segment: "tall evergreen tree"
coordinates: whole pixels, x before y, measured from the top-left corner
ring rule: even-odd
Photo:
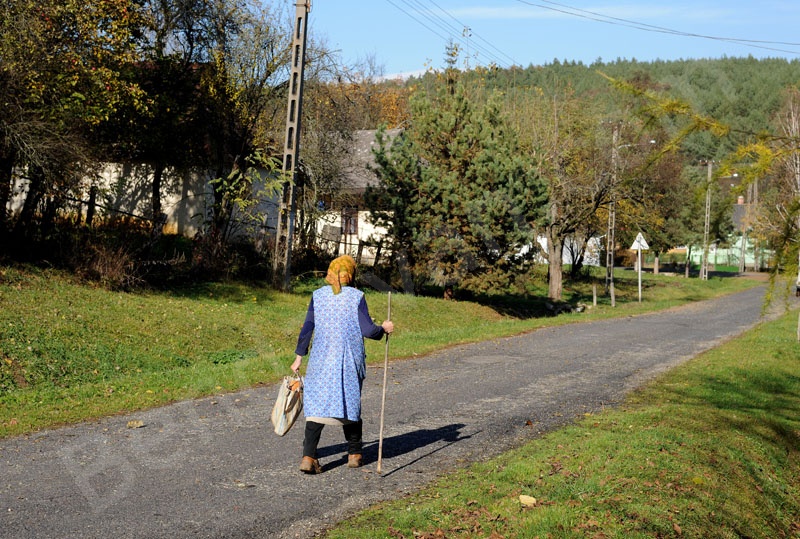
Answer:
[[[542,208],[544,191],[535,163],[520,153],[495,98],[479,108],[473,107],[464,87],[455,82],[441,86],[433,96],[416,94],[411,101],[411,126],[388,147],[382,143],[377,153],[378,175],[383,193],[384,211],[375,212],[376,221],[386,226],[393,241],[393,249],[411,270],[416,288],[428,279],[439,285],[485,290],[507,286],[515,269],[521,261],[518,252],[534,240],[532,230],[526,223],[527,216],[537,213]]]

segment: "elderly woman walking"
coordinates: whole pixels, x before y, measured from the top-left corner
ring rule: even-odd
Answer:
[[[366,372],[364,337],[378,340],[395,329],[393,323],[388,320],[379,325],[375,324],[370,317],[363,292],[351,286],[355,276],[356,264],[351,256],[341,256],[330,263],[326,279],[327,285],[314,291],[296,347],[296,358],[291,367],[297,373],[313,339],[305,378],[304,397],[305,432],[300,470],[309,474],[321,473],[321,468],[317,455],[317,448],[324,425],[341,425],[348,445],[348,467],[356,468],[362,465],[361,389]]]

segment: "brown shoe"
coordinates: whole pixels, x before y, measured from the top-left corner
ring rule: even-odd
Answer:
[[[318,460],[307,456],[303,456],[299,469],[303,472],[309,474],[318,474],[322,472],[322,469],[320,465]]]
[[[362,454],[349,454],[348,457],[348,462],[347,466],[350,468],[358,468],[362,466]]]

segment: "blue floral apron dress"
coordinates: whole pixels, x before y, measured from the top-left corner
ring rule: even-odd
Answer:
[[[325,286],[313,292],[314,316],[314,333],[305,380],[304,393],[304,417],[319,417],[336,418],[356,421],[360,420],[362,384],[366,374],[365,353],[364,344],[358,317],[358,307],[364,293],[352,287],[342,287],[340,294],[334,294],[331,287]]]

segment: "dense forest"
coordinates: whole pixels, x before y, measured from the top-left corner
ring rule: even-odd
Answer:
[[[547,259],[551,298],[561,297],[561,256],[566,245],[585,246],[591,237],[606,237],[607,258],[613,263],[618,247],[644,231],[657,255],[677,245],[727,244],[746,234],[778,253],[772,265],[795,268],[800,165],[798,159],[800,62],[780,59],[731,58],[646,62],[620,59],[588,65],[558,60],[543,66],[459,69],[459,50],[447,46],[442,67],[406,80],[386,80],[374,61],[348,66],[311,35],[306,59],[298,226],[294,265],[298,272],[324,262],[313,236],[322,201],[350,196],[344,173],[352,160],[354,133],[367,129],[379,130],[374,185],[365,196],[376,222],[388,230],[385,277],[410,292],[431,284],[503,292],[523,286],[519,276],[536,275],[540,260]],[[260,202],[273,200],[283,181],[279,174],[290,57],[291,16],[284,9],[247,0],[177,2],[102,0],[91,5],[62,0],[24,0],[4,7],[0,16],[0,175],[0,261],[49,261],[111,286],[124,287],[175,279],[233,276],[268,277],[272,247],[268,237],[245,241],[233,231],[263,222]],[[180,238],[162,234],[164,192],[178,188],[187,172],[208,176],[212,203],[195,238]],[[108,162],[133,164],[144,169],[150,205],[135,215],[93,214],[104,193],[95,180]],[[716,191],[717,179],[736,175],[750,203],[747,225],[737,230],[730,219],[730,200]],[[580,278],[583,251],[578,249],[569,268],[572,278]],[[383,128],[401,129],[393,140],[383,134]],[[539,249],[536,237],[547,237],[547,246]]]
[[[610,62],[598,61],[590,65],[581,63],[555,60],[547,65],[522,68],[500,69],[481,68],[465,73],[464,80],[470,84],[483,86],[487,91],[501,91],[506,97],[509,109],[513,109],[515,101],[524,101],[524,96],[537,91],[549,95],[568,88],[578,97],[601,103],[601,107],[610,116],[621,115],[620,102],[624,97],[612,89],[606,76],[616,79],[635,82],[662,94],[685,102],[696,111],[731,127],[731,136],[715,141],[709,135],[699,134],[687,141],[684,150],[697,159],[723,159],[750,135],[770,130],[771,122],[781,105],[785,89],[800,84],[800,61],[776,58],[760,59],[750,58],[732,58],[642,62],[621,59]],[[413,78],[406,82],[407,89],[418,85],[431,86],[436,84],[436,74],[432,72],[418,78]]]

